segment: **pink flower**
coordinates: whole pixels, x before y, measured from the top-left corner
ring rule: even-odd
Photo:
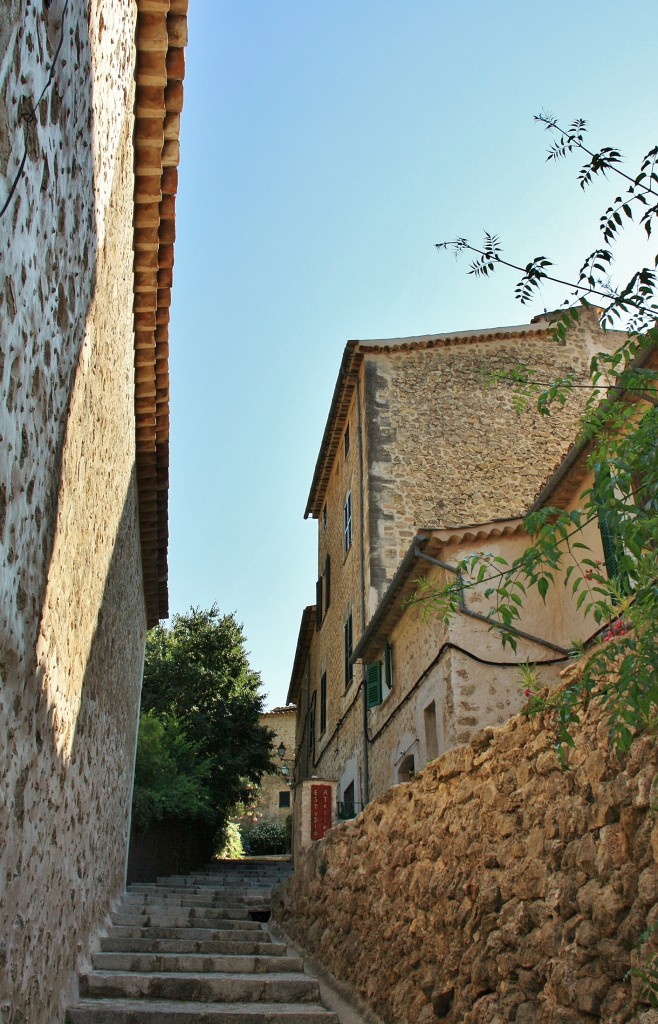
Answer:
[[[532,692],[530,688],[526,688],[523,692],[525,697],[528,698],[532,695]]]

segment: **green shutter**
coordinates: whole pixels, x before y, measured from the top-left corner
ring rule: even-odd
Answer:
[[[605,506],[605,498],[614,494],[612,486],[610,470],[607,466],[598,464],[595,468],[595,478],[594,491],[597,503],[597,514],[605,565],[609,579],[620,581],[619,558],[623,551],[620,534],[620,518],[618,512]]]
[[[366,666],[366,702],[368,709],[382,704],[382,667],[381,662],[375,662]]]
[[[600,508],[598,511],[598,520],[606,569],[610,580],[615,579],[619,577],[619,572],[617,552],[618,547],[617,532],[615,518],[609,511]]]

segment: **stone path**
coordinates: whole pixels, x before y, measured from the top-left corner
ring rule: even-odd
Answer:
[[[320,1005],[318,980],[305,974],[302,958],[289,954],[286,945],[272,941],[263,923],[268,919],[270,892],[290,871],[289,863],[272,861],[236,861],[217,864],[187,876],[173,876],[151,884],[132,884],[112,918],[112,927],[92,959],[93,969],[80,977],[80,1001],[67,1011],[66,1024],[227,1024],[338,1024],[338,1017]]]

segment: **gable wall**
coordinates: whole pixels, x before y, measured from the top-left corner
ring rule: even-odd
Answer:
[[[572,370],[585,379],[592,351],[611,343],[595,326],[593,313],[583,313],[564,346],[556,344],[548,331],[488,340],[473,340],[425,349],[372,352],[365,348],[365,413],[368,453],[368,497],[370,582],[379,601],[417,529],[485,522],[524,514],[545,479],[574,442],[587,390],[576,392],[564,409],[555,408],[550,417],[539,416],[532,402],[519,417],[514,407],[513,388],[508,384],[487,385],[486,375],[494,371],[509,372],[522,361],[537,370],[536,379],[549,381]]]

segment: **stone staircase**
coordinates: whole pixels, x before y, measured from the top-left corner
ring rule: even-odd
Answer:
[[[304,973],[303,960],[289,954],[286,945],[272,941],[266,928],[271,890],[290,873],[290,864],[281,861],[253,860],[219,862],[199,872],[129,886],[121,903],[113,915],[109,934],[100,940],[100,951],[93,954],[91,970],[80,977],[80,1000],[67,1011],[66,1024],[338,1024],[338,1017],[319,1004],[319,982]]]

